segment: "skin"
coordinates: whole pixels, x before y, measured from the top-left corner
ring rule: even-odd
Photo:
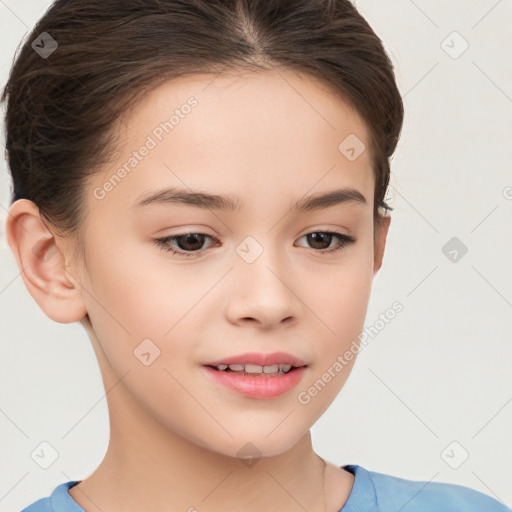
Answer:
[[[7,225],[8,240],[28,290],[49,318],[64,323],[80,321],[86,328],[97,357],[107,395],[111,430],[108,451],[97,470],[69,491],[77,503],[89,512],[197,510],[204,511],[323,510],[323,463],[312,447],[310,429],[343,387],[355,362],[355,357],[307,405],[299,402],[296,394],[309,388],[345,352],[363,329],[373,278],[381,266],[390,219],[385,216],[381,228],[373,225],[374,180],[369,149],[350,162],[337,147],[352,132],[369,147],[368,131],[360,117],[335,92],[311,78],[289,70],[273,71],[188,77],[163,84],[128,112],[118,128],[118,151],[110,164],[100,169],[87,186],[85,231],[87,268],[72,257],[73,237],[61,237],[40,216],[36,205],[25,199],[13,203]],[[245,397],[212,381],[202,367],[205,363],[250,351],[265,352],[284,351],[306,360],[308,367],[298,387],[280,396],[266,400]],[[132,206],[141,194],[171,185],[239,197],[239,212],[213,210],[174,204],[160,204],[139,208]],[[192,95],[199,104],[101,200],[92,194],[145,142],[148,135]],[[294,213],[289,208],[294,200],[343,187],[357,188],[367,203],[346,202],[323,210]],[[325,488],[328,511],[339,510],[348,499],[355,477],[332,463],[327,464]],[[173,254],[156,245],[152,239],[189,231],[212,236],[197,244],[199,256],[186,257]],[[320,250],[339,246],[335,238],[316,244],[304,235],[332,230],[355,237],[356,242],[331,253],[320,254]],[[262,254],[250,265],[235,250],[250,235],[264,248]],[[160,349],[160,356],[146,367],[133,352],[147,337]],[[249,441],[257,447],[262,457],[249,468],[236,454]],[[173,242],[174,250],[188,250],[193,244]]]

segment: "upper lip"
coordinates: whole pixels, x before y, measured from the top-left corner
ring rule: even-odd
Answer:
[[[276,364],[290,364],[295,367],[306,366],[306,362],[290,354],[284,352],[262,353],[250,352],[252,353],[247,353],[226,357],[222,359],[206,363],[205,366],[218,366],[223,364],[227,365],[232,364],[254,364],[264,366],[268,366]]]

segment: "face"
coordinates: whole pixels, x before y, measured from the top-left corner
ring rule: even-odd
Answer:
[[[340,365],[338,357],[351,347],[363,328],[374,271],[373,175],[370,152],[358,144],[368,145],[369,135],[360,117],[334,93],[311,78],[289,71],[234,75],[201,76],[164,83],[127,114],[119,129],[119,149],[113,162],[96,174],[88,186],[85,232],[87,268],[76,269],[85,291],[82,297],[101,350],[105,355],[102,371],[115,374],[137,404],[160,425],[194,443],[232,457],[249,441],[265,456],[276,455],[292,447],[308,430],[334,399],[350,373],[355,359]],[[283,377],[245,376],[209,369],[206,365],[254,352],[262,357],[278,352],[301,368]],[[352,191],[302,207],[309,199],[345,189]],[[257,360],[270,371],[275,369],[272,358]],[[200,192],[225,198],[187,197],[183,195]],[[349,135],[357,157],[342,143]],[[319,378],[324,384],[311,391]],[[259,379],[257,387],[247,379]]]

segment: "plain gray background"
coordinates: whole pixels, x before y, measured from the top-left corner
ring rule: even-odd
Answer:
[[[337,464],[358,464],[372,470],[410,479],[456,483],[474,488],[512,506],[512,225],[512,59],[512,0],[430,0],[360,0],[355,3],[382,40],[395,65],[398,84],[404,98],[406,114],[402,137],[393,160],[388,203],[394,208],[383,267],[375,279],[365,326],[374,328],[341,394],[312,429],[314,444],[320,455]],[[106,451],[109,433],[107,409],[100,374],[90,342],[81,324],[57,324],[46,317],[27,291],[5,239],[4,226],[9,207],[10,181],[2,158],[0,205],[0,312],[1,346],[0,369],[0,512],[16,511],[51,492],[60,482],[85,478],[95,470]],[[51,2],[40,0],[0,0],[0,82],[4,85],[17,46]],[[41,468],[30,455],[45,440],[55,448],[59,457],[48,469]],[[383,327],[377,320],[397,300],[404,310]]]

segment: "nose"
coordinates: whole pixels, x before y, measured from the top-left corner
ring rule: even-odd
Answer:
[[[250,258],[244,258],[244,254],[236,257],[230,280],[229,299],[226,313],[230,322],[238,325],[253,324],[264,329],[276,328],[280,324],[290,326],[296,322],[302,313],[303,305],[296,290],[298,276],[294,275],[292,267],[284,254],[278,254],[276,249],[271,249],[268,243],[252,263]]]

